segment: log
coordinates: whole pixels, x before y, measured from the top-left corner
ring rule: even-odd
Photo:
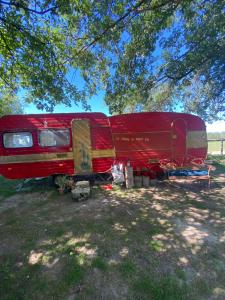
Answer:
[[[144,176],[142,177],[143,187],[148,188],[150,183],[150,178],[148,176]]]
[[[134,176],[134,185],[137,187],[142,187],[142,176]]]
[[[131,166],[125,166],[125,176],[126,188],[131,189],[129,188],[133,188],[134,184],[133,169]]]

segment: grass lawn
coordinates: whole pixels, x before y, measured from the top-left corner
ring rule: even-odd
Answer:
[[[164,181],[156,184],[148,189],[143,189],[103,191],[96,186],[93,190],[92,196],[87,202],[73,202],[69,194],[61,196],[45,182],[33,184],[31,189],[15,194],[14,184],[1,179],[5,186],[0,205],[0,299],[108,299],[138,299],[167,300],[190,299],[225,299],[225,189],[225,168],[222,161],[218,161],[215,165],[221,175],[216,175],[209,191],[207,184],[182,184]],[[12,194],[7,194],[8,187]]]
[[[10,196],[14,194],[15,194],[17,186],[18,186],[21,181],[19,180],[12,180],[4,179],[6,178],[0,176],[0,188],[1,186],[0,193],[0,200]]]
[[[218,154],[221,153],[221,142],[219,141],[210,141],[212,142],[208,142],[208,153],[218,152]],[[223,146],[224,148],[224,154],[225,152],[225,141]]]

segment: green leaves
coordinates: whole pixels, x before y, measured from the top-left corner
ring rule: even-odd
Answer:
[[[10,114],[13,113],[18,114],[22,113],[23,105],[21,100],[17,98],[16,98],[14,93],[11,93],[10,89],[7,89],[4,85],[4,84],[0,85],[0,117],[6,114]]]
[[[26,90],[26,100],[37,104],[39,108],[52,111],[57,103],[62,103],[69,106],[73,103],[81,102],[85,109],[89,109],[87,101],[89,97],[102,89],[106,90],[105,100],[112,113],[141,110],[169,110],[181,108],[185,111],[197,113],[206,119],[211,120],[224,115],[225,107],[224,103],[225,83],[224,75],[225,67],[225,55],[223,50],[225,45],[225,6],[222,0],[175,1],[169,0],[141,1],[110,1],[47,0],[41,1],[21,1],[6,3],[0,0],[0,81],[1,93],[15,100],[20,88]],[[81,84],[74,82],[73,72],[81,75],[83,80]]]

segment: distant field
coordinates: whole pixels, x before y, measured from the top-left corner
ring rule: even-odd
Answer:
[[[219,154],[221,151],[221,142],[219,141],[211,141],[213,142],[208,142],[208,153],[218,152]],[[225,151],[225,141],[224,143],[224,153]]]

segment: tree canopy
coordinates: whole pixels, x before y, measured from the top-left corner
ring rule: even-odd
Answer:
[[[13,92],[13,94],[9,91],[11,90],[4,90],[8,88],[7,87],[5,88],[2,87],[1,91],[0,89],[0,117],[4,115],[11,114],[19,114],[23,113],[23,101],[17,97],[16,96]]]
[[[85,109],[89,108],[87,98],[101,90],[105,90],[105,101],[109,106],[111,114],[133,111],[179,110],[196,113],[209,121],[225,117],[225,1],[219,0],[123,0],[119,1],[109,0],[19,0],[0,0],[0,88],[4,97],[15,98],[19,90],[24,89],[26,101],[33,102],[41,109],[52,110],[57,103],[69,104],[81,102]],[[84,85],[76,81],[77,73],[83,79]]]

